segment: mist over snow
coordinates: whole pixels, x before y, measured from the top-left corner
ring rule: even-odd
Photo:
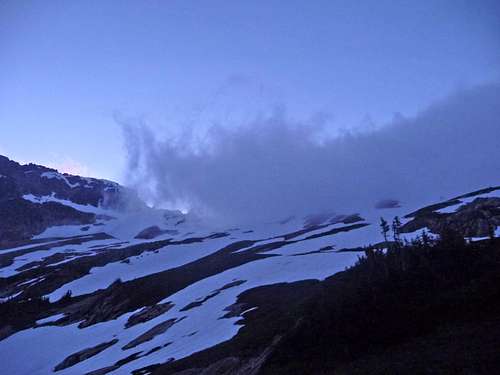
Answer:
[[[325,138],[325,124],[320,121],[298,122],[289,119],[282,110],[237,127],[212,126],[202,139],[193,131],[171,138],[158,136],[144,123],[120,120],[125,136],[128,159],[127,181],[148,201],[158,205],[189,209],[222,220],[240,221],[283,218],[287,216],[329,211],[341,213],[350,213],[368,207],[373,207],[378,200],[391,198],[401,200],[402,204],[435,200],[479,188],[500,183],[497,177],[500,170],[500,84],[492,84],[463,90],[435,103],[412,118],[399,117],[392,122],[375,130],[350,132],[338,136]]]

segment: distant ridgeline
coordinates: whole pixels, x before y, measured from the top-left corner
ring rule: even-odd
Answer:
[[[22,165],[5,157],[0,155],[0,218],[0,246],[4,246],[17,241],[29,239],[33,236],[42,232],[50,226],[63,225],[91,224],[95,222],[96,217],[95,213],[85,212],[84,206],[90,206],[124,210],[129,204],[142,205],[134,192],[114,182],[98,179],[76,176],[58,172],[57,170],[34,164],[28,164]],[[61,201],[69,201],[72,205],[62,204]]]

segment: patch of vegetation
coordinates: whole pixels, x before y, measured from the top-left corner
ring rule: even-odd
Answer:
[[[300,309],[301,323],[296,330],[290,331],[263,367],[261,374],[334,373],[386,374],[391,373],[493,373],[500,368],[500,359],[494,349],[500,345],[500,336],[477,336],[474,342],[467,339],[475,333],[500,332],[500,243],[498,239],[487,240],[479,243],[468,243],[456,232],[446,231],[435,241],[424,235],[411,243],[403,244],[398,240],[386,251],[366,249],[366,256],[360,258],[355,266],[322,282],[313,297]],[[466,339],[468,343],[456,344]],[[400,350],[406,345],[408,350]]]
[[[27,320],[32,320],[32,316],[39,316],[41,311],[45,311],[49,312],[51,305],[47,297],[39,297],[21,301],[20,302],[12,300],[0,303],[0,316],[3,323],[0,328],[0,341],[19,329],[25,326]],[[47,316],[51,315],[47,312]]]

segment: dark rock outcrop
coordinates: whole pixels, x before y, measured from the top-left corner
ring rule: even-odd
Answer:
[[[489,236],[496,227],[500,225],[500,198],[476,198],[471,202],[460,206],[455,212],[449,213],[440,213],[429,209],[427,210],[416,211],[414,218],[406,224],[402,226],[402,232],[410,233],[427,227],[432,232],[438,234],[450,229],[456,231],[466,237],[484,237]]]
[[[200,306],[208,300],[212,298],[213,298],[219,294],[224,290],[237,286],[238,286],[246,282],[246,280],[235,280],[213,291],[209,294],[201,299],[190,303],[179,310],[182,311],[186,311],[196,307]]]
[[[96,355],[118,342],[118,339],[114,339],[108,342],[105,342],[94,347],[85,349],[71,355],[64,359],[62,362],[55,366],[54,371],[56,372],[70,367],[76,365],[76,364]]]
[[[144,333],[139,336],[131,341],[129,343],[122,347],[123,351],[137,346],[145,342],[152,340],[156,336],[161,334],[165,332],[175,324],[185,318],[184,316],[183,318],[177,319],[173,318],[158,324]]]
[[[170,302],[148,306],[144,308],[138,312],[130,316],[125,325],[125,328],[129,328],[135,325],[148,321],[157,317],[158,316],[163,314],[171,309],[175,305]]]
[[[388,209],[401,207],[399,201],[394,199],[384,199],[379,201],[375,204],[375,208],[378,209]]]
[[[91,213],[82,212],[68,206],[54,202],[48,202],[40,204],[35,203],[19,198],[8,199],[0,202],[0,217],[9,218],[8,220],[0,220],[0,246],[6,246],[10,244],[14,244],[19,241],[28,239],[35,235],[39,234],[49,227],[60,225],[78,225],[91,224],[95,222],[95,215]]]
[[[153,239],[161,235],[165,234],[174,235],[178,233],[178,231],[174,230],[163,230],[157,226],[156,225],[144,229],[135,236],[135,239]]]

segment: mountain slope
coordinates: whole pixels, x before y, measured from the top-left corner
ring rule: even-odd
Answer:
[[[152,371],[172,371],[158,365],[174,360],[172,369],[182,363],[179,359],[205,357],[222,345],[232,349],[236,345],[252,359],[246,373],[259,370],[282,341],[272,334],[277,329],[294,327],[294,317],[287,317],[288,307],[296,306],[333,275],[355,264],[367,244],[383,249],[391,245],[382,240],[378,224],[380,215],[390,221],[395,216],[402,217],[402,238],[414,238],[424,229],[437,234],[443,227],[452,227],[475,240],[498,231],[500,204],[500,188],[490,188],[425,207],[406,207],[402,204],[379,204],[360,213],[346,212],[229,228],[217,228],[195,217],[174,211],[151,209],[140,203],[134,193],[112,182],[67,175],[40,166],[28,165],[23,166],[0,157],[1,190],[0,210],[11,209],[20,221],[1,220],[0,229],[0,298],[0,350],[4,357],[3,371],[14,374],[46,374],[56,370],[61,374],[148,373]],[[242,367],[241,359],[221,356],[229,372]],[[277,322],[266,332],[246,329],[264,322]],[[198,362],[206,369],[214,364],[205,359]],[[199,368],[191,362],[184,370]],[[29,353],[30,361],[21,360]]]

